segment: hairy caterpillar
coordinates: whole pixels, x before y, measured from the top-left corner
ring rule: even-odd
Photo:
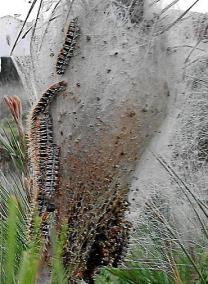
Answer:
[[[33,195],[36,200],[38,192],[42,190],[43,180],[43,176],[42,172],[43,172],[45,166],[44,162],[47,157],[47,143],[53,143],[52,126],[52,120],[49,114],[46,110],[49,105],[54,97],[59,93],[66,90],[67,84],[64,80],[60,82],[55,84],[50,87],[41,97],[31,112],[28,122],[28,129],[29,127],[28,136],[28,146],[32,172],[33,176]]]
[[[46,164],[47,152],[48,147],[53,144],[53,124],[51,115],[47,112],[44,112],[43,116],[40,119],[40,127],[38,130],[39,145],[40,161],[40,171],[43,172],[44,172]]]
[[[50,221],[52,216],[52,212],[55,210],[54,201],[54,192],[56,191],[58,183],[59,155],[59,149],[53,140],[53,123],[52,118],[49,112],[49,107],[52,100],[59,93],[66,90],[67,84],[64,80],[51,86],[41,97],[31,112],[28,122],[29,129],[28,134],[28,145],[30,161],[31,171],[33,178],[33,182],[32,189],[33,193],[32,202],[33,211],[29,223],[30,237],[33,233],[33,227],[35,212],[37,212],[40,218],[40,231],[44,241],[43,253],[47,252],[47,248],[50,241],[50,228],[51,226]]]
[[[74,54],[74,49],[76,45],[76,39],[79,35],[79,32],[80,30],[77,23],[78,22],[78,18],[77,17],[71,21],[69,25],[68,29],[63,46],[59,53],[57,60],[56,67],[56,72],[59,76],[60,75],[64,74],[67,67],[71,58]]]
[[[61,81],[53,85],[44,93],[43,94],[33,109],[31,116],[31,119],[34,120],[37,116],[39,114],[45,111],[45,110],[50,103],[57,94],[66,90],[67,84],[65,81]]]
[[[44,141],[46,136],[49,141],[53,142],[52,133],[47,133],[47,126],[52,127],[50,118],[49,114],[46,112],[40,115],[34,120],[32,120],[29,135],[30,140],[29,147],[30,153],[31,173],[33,178],[32,193],[33,194],[32,199],[32,203],[31,205],[33,209],[32,214],[29,221],[29,236],[33,236],[34,218],[37,214],[40,218],[40,230],[41,234],[44,239],[44,250],[46,250],[46,246],[49,242],[49,229],[47,234],[45,229],[49,227],[47,223],[48,218],[45,217],[48,215],[47,210],[47,205],[46,201],[44,197],[44,188],[45,170],[45,166],[47,158],[47,148],[49,145],[47,141]],[[45,236],[48,235],[48,237]]]
[[[43,187],[40,193],[39,192],[38,204],[39,208],[39,212],[52,212],[55,210],[54,201],[54,194],[57,189],[58,184],[58,180],[59,160],[59,148],[55,145],[57,144],[52,144],[47,150],[47,161],[45,164],[45,169]]]
[[[46,171],[45,188],[45,192],[48,197],[51,197],[56,189],[58,181],[58,177],[59,161],[59,148],[55,145],[57,144],[53,144],[48,150],[48,159],[46,165]]]

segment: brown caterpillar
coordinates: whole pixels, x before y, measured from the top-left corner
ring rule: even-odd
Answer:
[[[61,81],[51,86],[41,97],[30,113],[28,121],[28,140],[29,156],[31,156],[31,165],[37,165],[37,155],[39,158],[38,147],[38,129],[40,129],[40,125],[41,121],[36,121],[39,114],[44,113],[44,112],[49,105],[52,100],[57,94],[66,90],[67,84],[65,81]]]
[[[44,172],[46,166],[47,150],[53,142],[53,124],[51,115],[47,112],[44,112],[43,116],[40,119],[40,127],[38,130],[39,145],[40,163],[40,171],[43,172]]]
[[[58,75],[62,75],[64,74],[67,67],[71,58],[74,54],[74,49],[76,45],[76,39],[79,35],[79,32],[80,30],[77,23],[78,22],[78,18],[76,16],[70,23],[68,29],[63,46],[59,53],[57,60],[56,67],[56,72]]]
[[[47,150],[47,161],[45,164],[44,182],[43,187],[40,193],[39,192],[38,202],[39,212],[52,212],[55,210],[54,201],[54,194],[57,189],[58,185],[58,180],[59,160],[59,148],[55,145],[57,144],[52,144]]]
[[[50,245],[50,238],[51,220],[51,216],[53,219],[53,215],[50,215],[55,211],[54,198],[54,194],[57,189],[58,185],[58,181],[59,159],[59,149],[56,145],[56,144],[49,143],[47,146],[47,150],[46,155],[47,159],[45,163],[45,170],[42,182],[43,185],[41,190],[39,192],[38,197],[36,201],[38,209],[39,216],[41,217],[41,234],[44,239],[44,247],[43,249],[45,254],[47,255],[48,246]]]
[[[55,144],[53,144],[53,129],[52,118],[48,112],[44,112],[43,116],[40,119],[40,126],[38,130],[39,146],[39,157],[40,155],[39,164],[40,173],[39,180],[40,187],[39,194],[39,200],[38,202],[39,212],[44,212],[46,211],[51,212],[55,210],[54,208],[55,207],[50,204],[46,190],[46,179],[48,176],[50,171],[54,171],[50,169],[48,165],[51,160],[51,152],[52,152],[57,148]],[[54,162],[57,166],[58,162],[58,155],[56,155],[56,162]]]
[[[30,152],[31,172],[33,179],[32,193],[33,193],[32,199],[32,203],[31,205],[33,209],[32,214],[29,221],[29,235],[31,239],[33,232],[33,227],[34,217],[36,213],[38,214],[41,219],[40,228],[41,234],[44,239],[44,250],[46,250],[46,246],[49,242],[49,229],[47,234],[45,229],[49,227],[47,223],[48,218],[46,218],[47,210],[46,211],[47,205],[44,196],[43,192],[44,186],[44,181],[45,175],[44,170],[47,158],[47,152],[48,142],[44,143],[43,138],[45,139],[45,135],[49,140],[53,141],[53,139],[50,132],[48,135],[46,125],[51,126],[51,120],[48,125],[48,121],[50,118],[49,114],[45,113],[40,116],[36,117],[36,119],[31,122],[31,128],[29,133],[30,141],[29,148]],[[48,235],[48,237],[45,236]]]
[[[60,151],[56,144],[53,144],[48,150],[48,157],[46,165],[46,171],[45,188],[44,186],[45,193],[50,199],[52,195],[53,195],[57,187],[58,182],[58,178],[59,160],[59,151]]]
[[[42,95],[38,102],[33,109],[31,116],[31,119],[34,120],[37,116],[39,114],[45,111],[45,110],[50,103],[57,94],[66,90],[67,84],[65,81],[60,81],[60,82],[53,85]]]
[[[48,245],[50,242],[50,226],[51,228],[50,220],[52,216],[51,214],[55,209],[53,199],[54,193],[57,188],[58,182],[59,154],[59,149],[53,141],[53,124],[52,117],[50,116],[48,108],[52,100],[58,93],[64,91],[68,85],[64,80],[58,83],[51,86],[42,96],[33,109],[28,120],[29,128],[28,138],[29,142],[28,148],[31,166],[31,173],[33,177],[33,181],[32,192],[33,190],[32,204],[33,210],[29,226],[29,235],[32,237],[33,231],[34,214],[36,210],[41,219],[40,230],[41,230],[41,234],[44,240],[44,249],[43,247],[44,256],[47,251]]]

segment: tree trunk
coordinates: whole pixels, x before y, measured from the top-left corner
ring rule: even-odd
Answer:
[[[175,55],[169,52],[174,45],[181,44],[184,39],[184,35],[178,37],[178,41],[171,38],[179,31],[175,27],[171,34],[157,32],[168,26],[168,21],[174,17],[170,16],[165,25],[162,19],[156,17],[147,5],[141,5],[141,1],[135,1],[134,5],[125,6],[124,1],[76,1],[65,4],[61,2],[52,13],[51,20],[44,22],[44,16],[39,19],[32,39],[31,50],[32,65],[25,83],[28,89],[34,89],[38,97],[52,84],[65,80],[68,84],[67,92],[58,96],[52,104],[51,111],[53,119],[55,143],[60,146],[60,174],[59,189],[56,200],[56,211],[58,223],[67,220],[69,227],[68,248],[65,252],[64,263],[72,268],[72,279],[83,278],[91,284],[93,274],[102,265],[109,265],[117,266],[119,262],[128,238],[129,225],[125,218],[127,195],[132,185],[133,191],[130,195],[132,216],[138,212],[138,205],[142,206],[139,197],[135,197],[138,193],[138,183],[145,195],[149,189],[148,178],[154,186],[154,181],[158,184],[170,179],[157,169],[153,169],[152,162],[154,158],[147,153],[148,157],[138,168],[140,158],[154,135],[153,145],[156,149],[165,144],[167,154],[173,159],[173,152],[168,149],[169,138],[167,134],[173,116],[176,122],[176,116],[180,102],[180,98],[176,97],[179,87],[185,88],[182,82],[182,72],[178,72],[178,65],[181,69],[184,53]],[[69,21],[78,16],[78,22],[81,32],[75,52],[64,75],[56,75],[56,62],[58,54],[63,44]],[[47,10],[48,1],[45,1],[42,11]],[[161,135],[156,135],[160,126],[163,131]],[[20,58],[16,58],[17,62],[24,68]]]

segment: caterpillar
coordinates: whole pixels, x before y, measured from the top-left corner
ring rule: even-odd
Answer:
[[[33,208],[29,222],[29,237],[33,236],[33,228],[34,218],[37,213],[40,218],[40,229],[41,235],[44,239],[44,250],[46,250],[46,246],[49,242],[49,229],[47,234],[45,229],[49,227],[47,223],[48,218],[45,217],[48,215],[47,210],[47,203],[44,194],[45,167],[47,158],[47,148],[53,140],[52,133],[52,121],[49,113],[45,112],[43,114],[41,113],[35,120],[31,122],[30,136],[30,140],[29,149],[31,153],[30,160],[33,179],[32,193],[33,193],[31,206]],[[50,131],[47,131],[49,127]],[[49,140],[49,143],[46,141]],[[48,237],[45,236],[48,235]]]
[[[55,145],[57,144],[52,144],[47,150],[47,161],[45,164],[45,169],[44,182],[43,187],[39,195],[39,212],[45,212],[45,211],[49,212],[49,213],[54,211],[55,210],[54,199],[54,193],[56,192],[58,185],[58,180],[59,160],[59,148]]]
[[[74,49],[76,45],[76,39],[79,35],[80,30],[78,26],[78,19],[76,16],[70,23],[68,29],[63,46],[59,53],[57,60],[56,67],[56,72],[58,75],[62,75],[64,74],[67,67],[71,58],[74,54]]]
[[[59,161],[59,153],[60,149],[55,145],[57,144],[53,144],[48,150],[48,159],[46,165],[46,172],[45,187],[45,191],[46,195],[50,198],[52,196],[56,189],[58,181],[58,177]]]
[[[43,127],[43,122],[45,118],[48,131],[51,127],[52,130],[52,122],[49,122],[50,119],[48,115],[45,116],[48,116],[40,120],[40,114],[43,114],[46,110],[47,106],[48,107],[52,100],[57,94],[66,90],[67,84],[65,81],[61,81],[51,86],[41,97],[30,113],[28,121],[28,146],[30,159],[34,174],[35,172],[37,175],[40,169],[39,166],[39,162],[41,158],[45,155],[43,150],[40,154],[39,151],[39,145],[40,135],[44,135],[44,129],[40,129]],[[43,147],[43,143],[42,142],[41,147]]]
[[[54,198],[54,194],[57,189],[58,185],[58,180],[59,158],[59,148],[55,145],[57,144],[49,144],[47,147],[47,160],[45,164],[45,169],[44,180],[42,190],[39,191],[38,197],[36,202],[37,204],[39,216],[41,217],[41,234],[44,239],[44,247],[43,249],[45,253],[47,253],[48,245],[50,244],[50,240],[51,216],[53,219],[53,215],[50,215],[55,211]]]
[[[40,171],[43,172],[44,172],[46,164],[47,150],[48,146],[49,148],[51,144],[52,146],[53,140],[53,124],[51,115],[47,112],[44,112],[43,116],[40,119],[40,126],[38,130],[39,138],[39,146],[40,164]]]
[[[53,140],[53,123],[52,118],[49,112],[49,108],[50,104],[57,94],[65,90],[66,90],[67,84],[64,80],[51,86],[41,97],[31,112],[29,117],[28,124],[29,128],[28,135],[28,147],[30,160],[31,172],[33,179],[32,191],[33,191],[32,203],[31,205],[33,209],[31,217],[29,221],[29,236],[32,236],[33,232],[33,227],[35,212],[37,212],[40,218],[40,232],[44,240],[43,255],[47,252],[50,241],[50,233],[51,221],[53,217],[52,213],[55,211],[54,198],[54,194],[57,188],[58,184],[59,154],[59,149]]]
[[[40,184],[38,206],[39,212],[43,212],[48,211],[48,206],[47,202],[48,202],[45,192],[45,181],[47,174],[47,162],[50,157],[49,156],[48,152],[49,152],[51,147],[54,147],[53,142],[53,127],[52,118],[50,114],[46,111],[45,111],[41,117],[40,120],[39,128],[37,131],[39,135],[38,134],[39,142],[38,140],[39,150],[39,168],[40,174],[38,178],[39,178],[39,186]],[[52,211],[51,208],[50,211]]]
[[[35,120],[39,113],[44,112],[47,107],[53,99],[57,94],[66,90],[67,84],[65,81],[61,81],[53,85],[44,93],[43,94],[35,106],[32,111],[31,118],[33,120]]]

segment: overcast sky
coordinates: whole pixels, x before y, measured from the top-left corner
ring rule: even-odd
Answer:
[[[196,4],[192,10],[194,11],[203,12],[208,12],[208,0],[198,0],[200,1]],[[184,10],[191,6],[196,0],[181,0],[178,2],[179,4],[174,5],[178,8],[184,9]],[[163,0],[164,3],[173,2],[173,0]]]
[[[0,17],[3,16],[8,15],[21,14],[20,18],[23,19],[24,19],[30,7],[29,0],[0,0]],[[208,0],[199,0],[199,1],[196,5],[192,10],[195,11],[204,12],[208,12]],[[175,6],[178,8],[185,9],[195,2],[195,0],[181,0],[178,2],[180,3]],[[174,0],[162,0],[160,1],[164,1],[164,3],[172,2]],[[33,18],[35,14],[35,12],[34,10],[32,17]],[[37,1],[36,5],[38,6],[38,2],[40,1]]]
[[[21,15],[20,18],[23,19],[25,18],[29,9],[31,5],[30,3],[29,5],[29,0],[0,0],[0,17],[7,15],[11,15],[13,16],[15,14],[19,14]],[[35,10],[31,16],[32,16],[33,19],[35,16]],[[38,6],[37,2],[36,5]]]

